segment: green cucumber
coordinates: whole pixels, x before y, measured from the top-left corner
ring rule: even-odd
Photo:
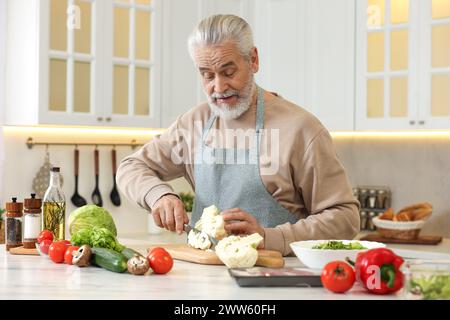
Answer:
[[[110,249],[98,247],[95,247],[91,249],[92,251],[92,257],[91,262],[95,265],[111,271],[121,273],[127,270],[127,258],[122,254]]]
[[[129,248],[126,247],[126,248],[121,251],[121,253],[127,258],[125,259],[129,259],[136,255],[143,256],[142,254],[133,249]]]

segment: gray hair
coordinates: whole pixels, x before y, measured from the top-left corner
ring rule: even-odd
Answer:
[[[249,61],[251,50],[254,46],[252,32],[251,28],[247,22],[240,17],[233,15],[214,15],[200,21],[189,37],[188,40],[188,48],[191,58],[194,59],[194,51],[196,47],[203,45],[213,45],[220,44],[227,41],[231,41],[235,43],[238,50],[243,57]]]

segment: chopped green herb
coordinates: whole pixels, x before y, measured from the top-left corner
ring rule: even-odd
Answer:
[[[428,300],[442,300],[440,299],[449,300],[450,298],[450,275],[432,275],[428,276],[424,275],[420,275],[422,276],[414,277],[410,282],[410,290],[412,293],[422,295],[423,299]]]
[[[344,249],[345,250],[356,250],[367,249],[367,248],[361,245],[358,241],[352,242],[345,244],[341,241],[329,241],[324,243],[318,244],[312,247],[312,249],[325,249],[340,250]]]

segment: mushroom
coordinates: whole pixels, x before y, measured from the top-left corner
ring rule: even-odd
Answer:
[[[134,256],[130,258],[127,262],[127,269],[131,274],[138,275],[142,275],[146,273],[149,269],[150,268],[148,260],[144,257],[140,255],[136,254]]]
[[[72,263],[77,266],[82,267],[89,266],[90,264],[91,253],[91,249],[89,245],[82,245],[78,250],[73,252],[73,258]]]

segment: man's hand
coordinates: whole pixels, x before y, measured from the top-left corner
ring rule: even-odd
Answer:
[[[151,208],[151,212],[156,225],[160,227],[163,227],[168,230],[178,232],[180,235],[183,231],[183,225],[189,222],[189,219],[185,211],[183,203],[177,196],[170,194],[163,196],[159,199],[155,203],[153,208]]]
[[[231,208],[233,209],[224,210],[221,214],[225,222],[225,230],[229,233],[239,235],[249,235],[254,233],[258,233],[264,238],[265,233],[263,228],[259,224],[254,216],[247,212],[238,208]],[[261,250],[264,246],[264,241],[257,247]]]

